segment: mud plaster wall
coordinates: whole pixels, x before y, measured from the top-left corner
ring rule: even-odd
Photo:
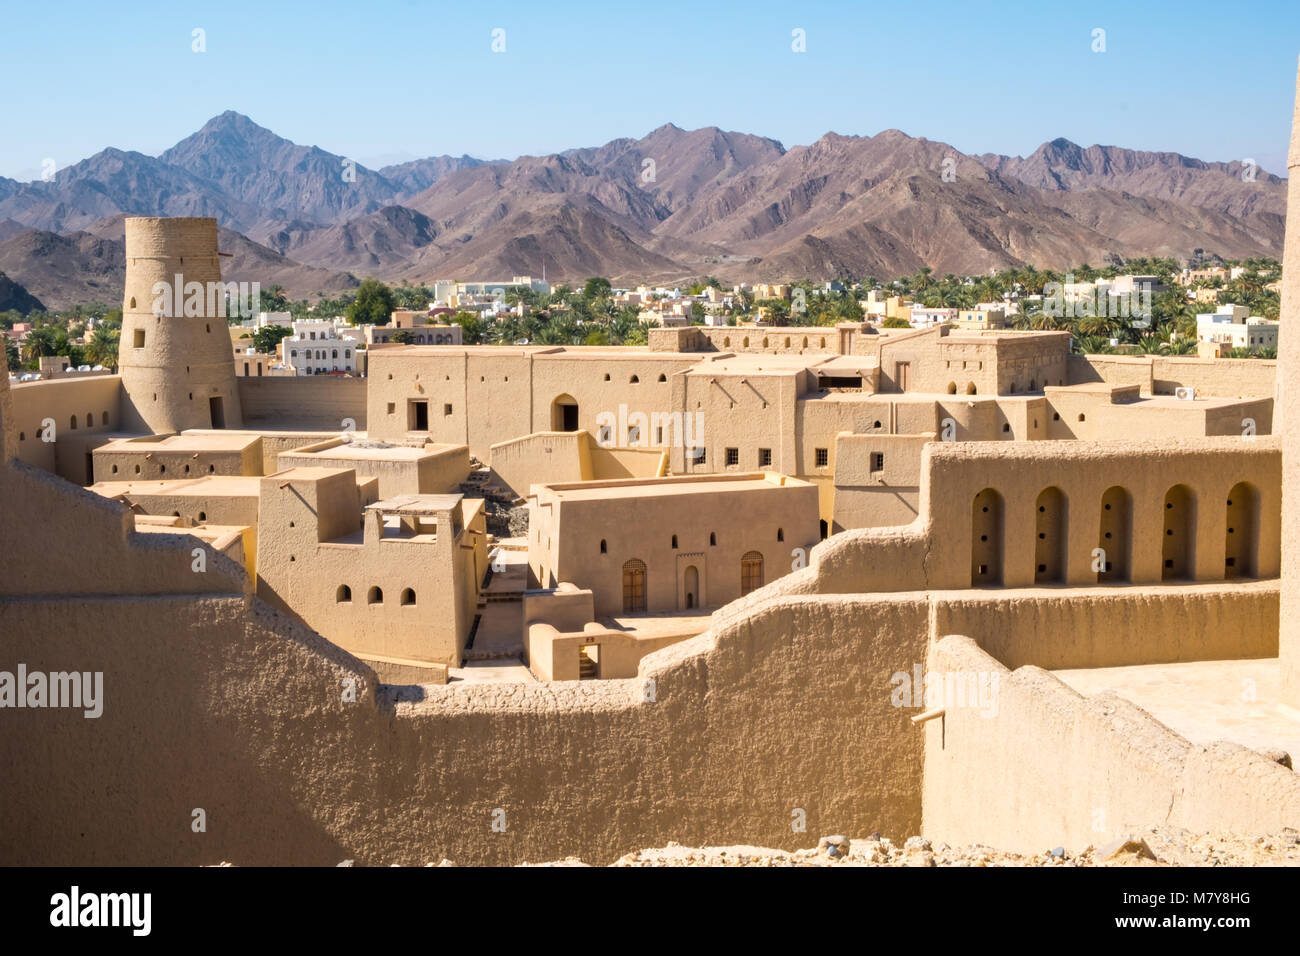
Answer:
[[[1300,820],[1300,776],[1261,755],[1224,741],[1205,748],[1192,745],[1129,702],[1110,694],[1085,698],[1037,666],[1009,671],[965,637],[947,636],[933,646],[927,668],[934,673],[997,676],[996,707],[948,706],[943,717],[925,723],[924,832],[931,839],[956,844],[975,842],[1024,853],[1039,853],[1060,844],[1073,853],[1136,828],[1165,823],[1194,830],[1225,829],[1242,834],[1273,833]]]
[[[451,685],[429,689],[421,702],[395,702],[392,687],[376,693],[368,668],[252,598],[178,598],[18,600],[0,604],[4,659],[38,668],[104,671],[105,714],[97,720],[57,710],[6,711],[0,758],[7,770],[0,810],[0,859],[7,864],[254,863],[421,863],[446,857],[465,863],[504,863],[580,854],[595,863],[663,842],[748,842],[795,849],[824,832],[911,834],[920,824],[921,737],[888,698],[895,657],[919,660],[925,648],[925,603],[823,597],[762,609],[750,618],[645,659],[640,680],[539,685]],[[358,702],[343,703],[341,689],[346,678],[358,681]],[[207,811],[207,833],[190,831],[194,807]],[[505,811],[506,832],[490,829],[497,807]],[[795,809],[806,813],[807,832],[792,830]],[[654,679],[654,702],[645,701],[646,677]]]

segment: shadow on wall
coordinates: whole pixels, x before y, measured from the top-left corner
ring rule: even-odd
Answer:
[[[812,832],[882,832],[901,839],[920,825],[921,737],[891,700],[890,674],[924,655],[926,616],[924,601],[823,598],[763,608],[739,624],[647,657],[639,680],[525,685],[458,685],[424,688],[425,700],[408,703],[403,689],[375,685],[372,671],[253,599],[106,599],[2,604],[9,656],[49,666],[78,666],[104,671],[105,713],[96,721],[68,711],[28,711],[23,733],[6,734],[0,747],[11,780],[0,808],[0,859],[8,864],[175,863],[424,863],[447,857],[465,863],[505,863],[576,855],[606,863],[633,849],[668,842],[745,841],[791,849],[806,845]],[[207,833],[190,831],[194,810],[205,811]]]

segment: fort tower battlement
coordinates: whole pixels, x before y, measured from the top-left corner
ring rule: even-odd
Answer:
[[[125,220],[126,268],[119,364],[122,387],[122,424],[125,429],[157,433],[176,432],[189,428],[238,427],[243,422],[229,337],[219,258],[217,221],[213,218],[129,218]]]

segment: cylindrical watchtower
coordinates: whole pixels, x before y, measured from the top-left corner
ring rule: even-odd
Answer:
[[[122,422],[125,429],[161,433],[176,432],[189,428],[240,427],[242,419],[225,306],[226,297],[219,264],[217,221],[213,218],[126,218],[125,223],[126,273],[118,367],[124,392]]]

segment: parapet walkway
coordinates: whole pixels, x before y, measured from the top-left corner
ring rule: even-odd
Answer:
[[[1138,706],[1190,742],[1202,746],[1224,739],[1265,753],[1284,751],[1300,762],[1300,712],[1281,703],[1281,665],[1278,658],[1264,659],[1192,662],[1053,671],[1054,675],[1078,692],[1090,697],[1108,689]]]

